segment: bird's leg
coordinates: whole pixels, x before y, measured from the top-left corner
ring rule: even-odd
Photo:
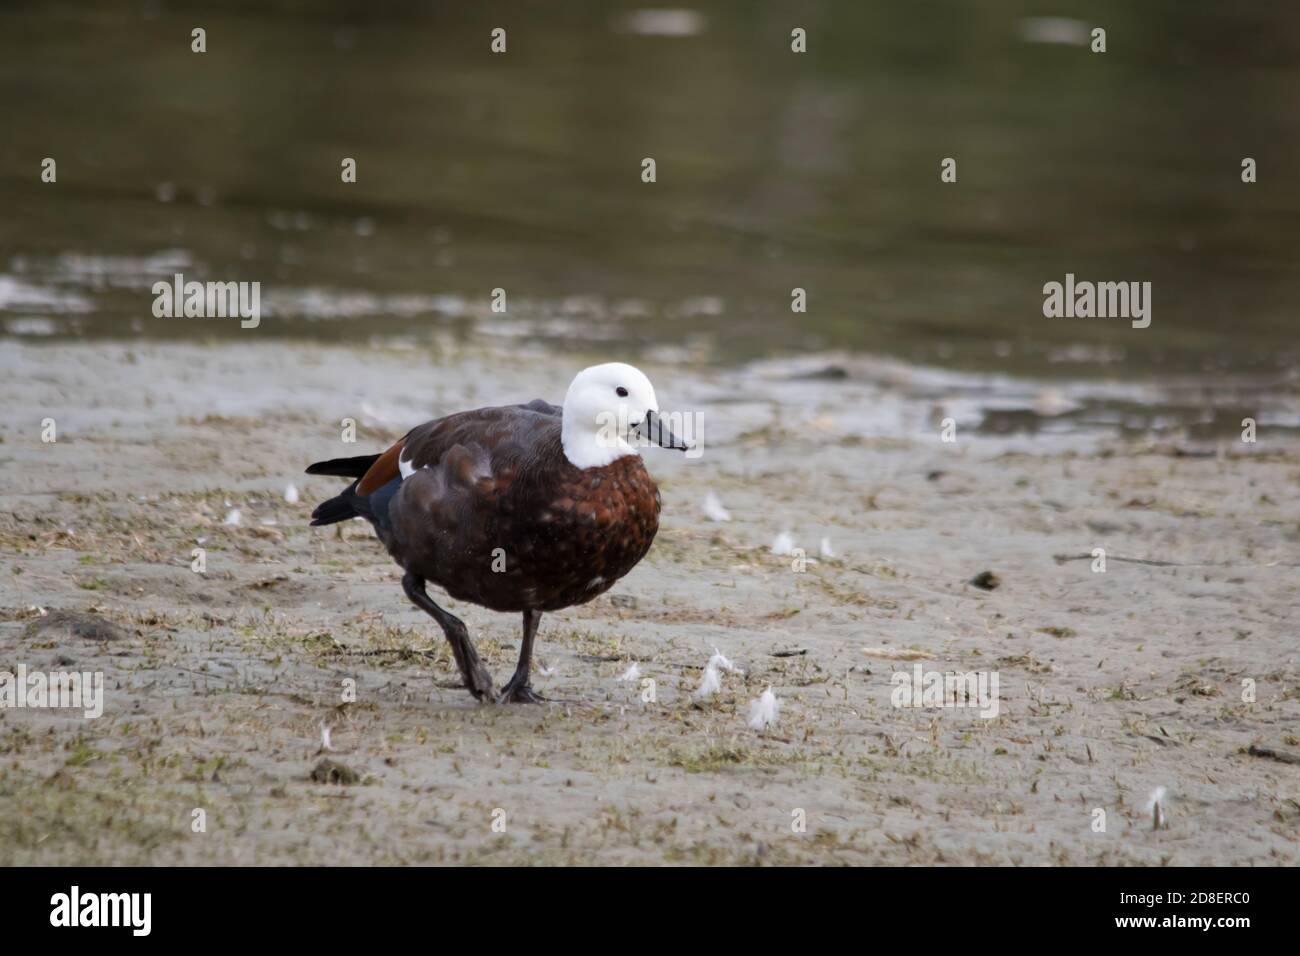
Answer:
[[[523,615],[523,636],[520,657],[515,673],[502,691],[498,699],[499,703],[542,703],[545,699],[534,692],[529,682],[531,659],[535,637],[542,613],[534,610],[524,610]]]
[[[403,577],[403,587],[409,599],[438,622],[450,644],[465,686],[478,700],[489,699],[494,695],[491,677],[479,658],[462,621],[439,606],[428,596],[424,580],[409,572]]]

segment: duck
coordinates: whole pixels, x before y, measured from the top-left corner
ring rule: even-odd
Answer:
[[[662,502],[660,492],[642,460],[640,448],[648,445],[688,452],[694,447],[676,436],[661,413],[653,386],[645,374],[630,364],[611,362],[585,368],[573,378],[561,407],[542,401],[461,411],[423,423],[381,453],[312,463],[305,473],[354,479],[341,493],[312,510],[312,527],[363,517],[401,570],[405,597],[435,620],[448,640],[464,686],[480,701],[541,704],[545,699],[530,686],[532,654],[542,614],[584,604],[608,591],[646,556],[657,533]],[[522,644],[516,670],[498,693],[462,621],[435,602],[428,592],[431,583],[452,599],[522,616]]]

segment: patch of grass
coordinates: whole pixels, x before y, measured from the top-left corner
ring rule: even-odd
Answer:
[[[741,744],[728,746],[715,744],[705,748],[694,749],[676,748],[669,751],[667,757],[668,765],[682,769],[689,773],[714,773],[734,769],[767,769],[781,765],[802,762],[803,754],[795,752],[787,753],[753,749]]]
[[[1077,631],[1071,627],[1051,626],[1040,628],[1039,631],[1061,639],[1070,638],[1077,636]]]
[[[74,767],[83,766],[100,758],[100,753],[88,745],[83,738],[78,737],[73,743],[70,748],[72,752],[65,762],[65,767]]]

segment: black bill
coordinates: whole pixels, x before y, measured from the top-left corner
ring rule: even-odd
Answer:
[[[677,437],[654,411],[648,411],[645,418],[639,423],[633,427],[637,433],[663,448],[687,451],[692,447],[681,439]]]

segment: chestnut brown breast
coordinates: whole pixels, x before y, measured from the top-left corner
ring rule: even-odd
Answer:
[[[499,611],[554,610],[590,601],[628,573],[647,554],[658,528],[661,495],[638,454],[627,455],[604,467],[579,469],[563,455],[558,408],[539,402],[527,406],[481,409],[444,418],[415,429],[403,440],[399,455],[411,473],[401,483],[388,506],[389,527],[379,533],[399,565],[444,588],[451,596]],[[397,470],[397,455],[385,467]]]

